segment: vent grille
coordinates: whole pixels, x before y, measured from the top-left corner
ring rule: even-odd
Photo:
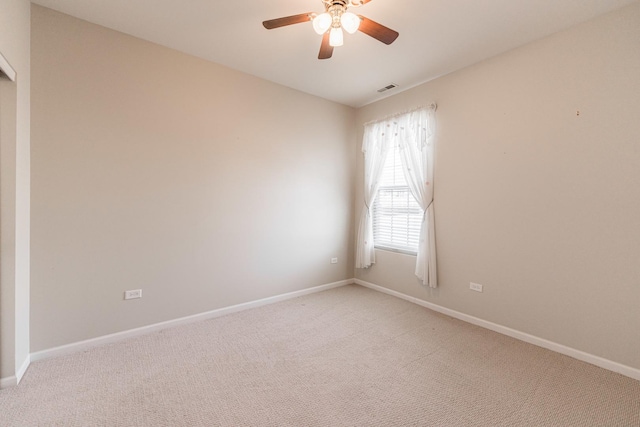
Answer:
[[[381,93],[394,88],[398,87],[398,85],[394,83],[392,83],[384,87],[377,90],[378,93]]]

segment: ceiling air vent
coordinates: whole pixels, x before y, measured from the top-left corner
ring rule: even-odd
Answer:
[[[384,87],[377,90],[378,93],[381,93],[394,88],[398,87],[398,85],[393,83],[390,84]]]

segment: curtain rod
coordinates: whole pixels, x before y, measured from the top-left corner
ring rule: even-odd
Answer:
[[[382,118],[369,121],[363,124],[365,126],[376,123],[392,119],[400,116],[406,114],[412,113],[419,110],[426,109],[436,111],[437,109],[437,104],[434,102],[430,104],[425,106],[419,106],[412,109],[403,111],[386,116]]]

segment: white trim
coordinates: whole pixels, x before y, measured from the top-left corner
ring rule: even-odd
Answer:
[[[576,359],[626,376],[640,381],[640,369],[631,367],[563,345],[541,338],[501,325],[475,317],[410,296],[378,285],[358,279],[353,279],[356,284],[390,295],[397,297],[435,311],[458,319],[511,337]]]
[[[30,365],[31,361],[31,357],[29,354],[24,361],[22,365],[16,374],[16,384],[19,384]]]
[[[0,389],[4,389],[16,386],[17,385],[17,381],[16,376],[10,376],[12,377],[1,378],[0,381]]]
[[[37,361],[45,359],[69,354],[81,351],[98,346],[107,344],[165,329],[210,319],[233,313],[282,301],[355,283],[353,279],[348,279],[340,281],[301,290],[266,298],[222,308],[198,314],[115,333],[31,353],[31,361]]]
[[[10,80],[15,82],[16,78],[16,72],[11,66],[4,56],[3,56],[1,52],[0,53],[0,71],[2,71]]]
[[[18,385],[30,365],[31,360],[31,356],[29,354],[17,372],[16,375],[0,379],[0,389],[10,388]]]

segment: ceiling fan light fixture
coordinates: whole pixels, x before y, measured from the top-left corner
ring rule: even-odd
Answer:
[[[318,15],[314,18],[312,22],[314,30],[317,34],[322,35],[331,27],[332,23],[332,17],[329,13],[325,12]]]
[[[332,27],[330,33],[330,38],[329,42],[330,46],[335,47],[342,46],[343,44],[343,33],[341,28],[339,27]]]
[[[350,34],[354,34],[358,29],[361,21],[359,17],[353,13],[349,12],[346,12],[342,14],[340,19],[341,21],[342,28]]]
[[[359,31],[387,45],[393,43],[400,33],[363,16],[348,12],[349,7],[358,7],[368,3],[372,0],[321,0],[325,9],[323,13],[310,12],[263,21],[263,26],[268,30],[311,21],[314,30],[322,39],[318,59],[325,60],[331,58],[335,47],[342,46],[344,42],[344,34],[343,30],[351,34]]]

